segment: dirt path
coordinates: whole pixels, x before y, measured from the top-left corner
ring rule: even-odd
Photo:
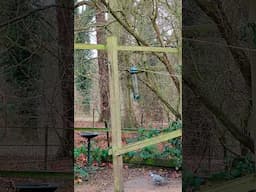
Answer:
[[[152,170],[142,168],[133,168],[131,169],[125,169],[123,170],[124,180],[124,186],[125,192],[180,192],[182,191],[181,184],[181,177],[177,178],[173,178],[170,171],[153,169],[154,173],[165,173],[169,181],[169,183],[163,186],[154,186],[149,175],[147,174]],[[79,185],[75,185],[75,192],[113,192],[113,184],[112,169],[108,169],[104,170],[98,171],[96,173],[92,175],[88,182],[85,182]]]
[[[161,186],[157,186],[153,185],[149,177],[136,177],[124,183],[124,186],[125,192],[181,192],[181,183],[180,179],[174,179],[167,185]],[[113,187],[110,187],[110,189],[107,189],[106,192],[114,192]]]

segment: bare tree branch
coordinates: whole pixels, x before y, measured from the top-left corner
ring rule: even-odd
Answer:
[[[212,103],[207,97],[202,94],[200,94],[197,88],[193,83],[193,82],[187,80],[183,78],[184,85],[186,85],[192,92],[195,96],[199,97],[202,104],[217,118],[238,141],[249,149],[250,149],[251,152],[254,153],[254,142],[251,137],[244,135],[240,130],[235,123],[232,122],[226,114]]]
[[[0,24],[0,28],[2,28],[6,26],[14,23],[26,18],[27,17],[37,13],[41,11],[44,11],[51,8],[58,8],[56,7],[60,8],[73,9],[73,7],[71,8],[72,7],[67,7],[54,4],[52,5],[50,5],[43,7],[35,9],[24,14],[11,19],[7,21]]]
[[[175,115],[177,119],[181,119],[181,114],[177,111],[164,99],[152,85],[148,82],[143,80],[144,79],[139,78],[140,81],[145,85],[159,98],[162,103],[164,103],[165,106]]]
[[[239,45],[238,38],[239,40],[238,35],[232,27],[224,10],[223,11],[222,3],[220,0],[208,1],[198,0],[194,0],[197,4],[205,14],[211,18],[216,24],[220,32],[220,33],[227,43],[229,45],[237,46]],[[231,47],[228,47],[244,78],[249,88],[251,87],[251,72],[250,61],[249,59],[243,50],[239,50],[235,48]]]
[[[78,7],[86,5],[87,6],[91,7],[95,7],[95,3],[88,1],[79,1],[81,2],[77,2],[74,6],[74,9],[78,8]]]
[[[140,43],[142,45],[147,46],[151,46],[143,39],[130,27],[121,20],[116,13],[105,0],[101,0],[102,4],[108,9],[110,13],[124,29],[134,37],[136,41]],[[161,56],[158,54],[153,52],[152,54],[154,54],[165,66],[167,70],[170,74],[173,74],[174,72],[173,68],[169,60],[166,56]],[[171,76],[172,81],[173,80],[178,92],[179,94],[180,92],[180,84],[178,78],[174,76]]]

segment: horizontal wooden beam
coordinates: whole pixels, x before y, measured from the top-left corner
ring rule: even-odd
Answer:
[[[102,50],[106,50],[106,46],[102,44],[89,44],[79,43],[75,43],[74,45],[74,49],[88,50],[91,49]]]
[[[150,52],[159,52],[174,53],[178,53],[178,49],[177,48],[163,47],[154,47],[138,46],[118,46],[118,50],[121,51],[133,51]]]
[[[136,151],[137,150],[145,147],[148,146],[160,143],[168,140],[182,136],[182,130],[180,129],[178,130],[176,130],[169,133],[165,133],[158,136],[156,136],[152,138],[147,139],[123,146],[122,148],[114,148],[111,150],[109,152],[110,155],[121,155],[132,151]]]
[[[200,190],[200,192],[221,192],[226,191],[224,192],[245,191],[243,192],[255,191],[256,187],[256,178],[255,174],[251,174],[251,175],[244,176],[233,180],[227,181],[225,183],[219,184],[213,184],[209,187],[206,187],[202,186]]]
[[[86,131],[95,132],[93,131],[98,132],[107,132],[111,130],[108,128],[99,128],[85,127],[77,127],[73,129],[76,131]]]
[[[117,50],[120,51],[133,51],[150,52],[159,52],[174,53],[178,53],[178,49],[177,48],[163,47],[156,47],[138,46],[117,46]],[[88,50],[91,49],[101,50],[105,50],[107,49],[105,45],[101,44],[89,44],[79,43],[75,43],[74,45],[74,49]]]
[[[25,171],[27,170],[21,171],[13,171],[1,170],[0,173],[0,177],[27,177],[38,178],[47,177],[53,178],[51,177],[66,178],[71,178],[75,175],[74,174],[73,172],[69,172],[51,171]]]
[[[93,131],[98,132],[109,132],[112,130],[109,128],[75,128],[75,131],[91,131],[95,132]],[[129,133],[137,133],[138,131],[138,129],[123,129],[120,131],[124,132]],[[149,131],[151,130],[147,130],[145,131]]]
[[[99,128],[83,127],[78,127],[74,128],[75,130],[76,131],[88,131],[103,132],[110,132],[111,130],[111,128]],[[122,128],[121,130],[122,132],[133,133],[138,133],[138,129],[134,128]],[[145,129],[145,133],[146,132],[152,131],[152,129]],[[159,128],[159,132],[161,131]]]

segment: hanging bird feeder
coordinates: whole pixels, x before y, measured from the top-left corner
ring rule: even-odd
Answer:
[[[138,83],[137,76],[138,70],[136,66],[132,66],[130,69],[131,78],[132,80],[132,84],[133,96],[134,100],[138,100],[140,97],[138,89]]]

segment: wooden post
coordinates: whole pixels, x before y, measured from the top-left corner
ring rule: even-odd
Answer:
[[[93,108],[93,128],[95,128],[95,108]]]
[[[118,65],[117,42],[117,38],[113,36],[107,38],[107,49],[109,65],[109,77],[110,99],[110,104],[111,120],[112,142],[112,146],[113,150],[117,149],[122,147],[121,134],[121,112],[120,93],[119,74]],[[123,160],[121,154],[120,156],[113,154],[113,163],[114,185],[114,192],[122,192],[124,191],[123,186],[122,167],[123,169]]]
[[[46,125],[45,130],[45,141],[44,145],[45,143],[44,150],[44,170],[47,170],[48,168],[48,125]]]
[[[251,84],[252,90],[251,88],[252,96],[251,94],[252,100],[252,113],[249,120],[248,125],[248,129],[253,132],[252,133],[254,141],[254,152],[255,168],[256,170],[256,139],[255,141],[256,133],[256,129],[255,125],[256,121],[256,77],[255,73],[256,73],[255,61],[256,55],[255,57],[255,52],[250,50],[249,53],[251,69]],[[249,23],[251,23],[256,24],[256,11],[255,13],[256,4],[255,0],[249,0],[248,9],[249,7]],[[254,49],[255,45],[252,43],[253,44],[249,47],[252,49]],[[252,37],[251,39],[253,39]],[[251,42],[253,42],[252,40]]]

